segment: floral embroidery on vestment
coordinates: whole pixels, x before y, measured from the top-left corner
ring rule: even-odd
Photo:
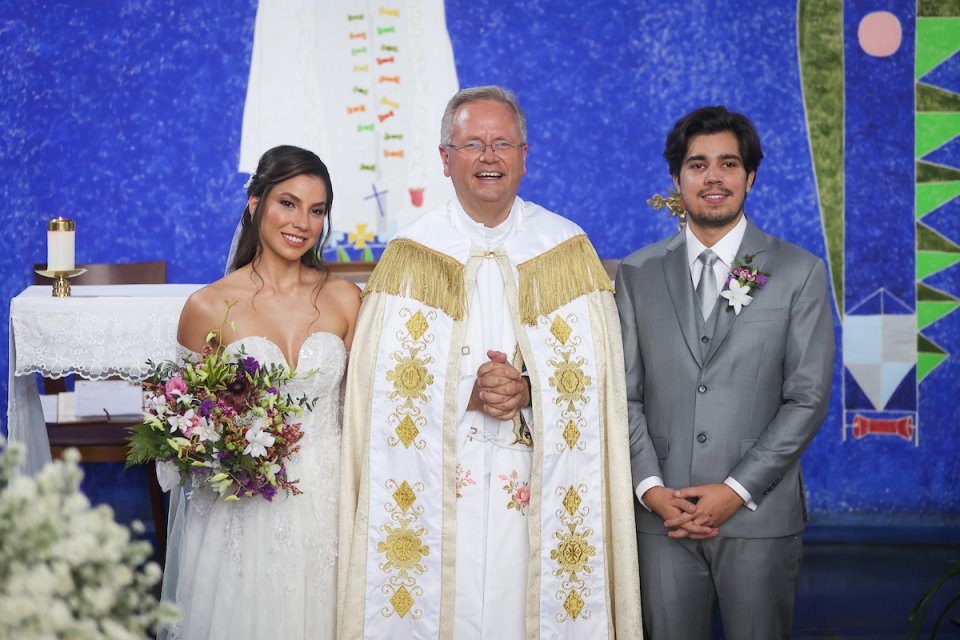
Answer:
[[[502,480],[508,483],[502,488],[510,497],[506,509],[515,509],[522,515],[526,515],[526,511],[529,505],[530,497],[530,491],[529,482],[524,481],[520,482],[518,471],[514,470],[508,475],[503,473],[498,477]]]

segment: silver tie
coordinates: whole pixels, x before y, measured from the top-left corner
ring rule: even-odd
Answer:
[[[705,249],[697,258],[704,265],[696,289],[696,293],[704,320],[708,318],[716,301],[718,294],[716,276],[714,272],[713,267],[719,258],[711,249]]]

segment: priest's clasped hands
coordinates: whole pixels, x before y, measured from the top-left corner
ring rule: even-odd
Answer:
[[[479,367],[476,379],[468,405],[468,410],[478,410],[498,420],[513,420],[520,408],[530,405],[530,390],[521,373],[509,363],[507,353],[488,349],[487,356],[490,360]]]

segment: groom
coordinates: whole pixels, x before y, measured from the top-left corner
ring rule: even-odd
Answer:
[[[748,118],[720,107],[703,107],[681,118],[668,135],[664,155],[686,212],[687,226],[679,234],[635,252],[621,263],[615,289],[624,342],[633,482],[641,506],[636,511],[645,628],[654,640],[711,639],[713,611],[719,605],[727,639],[790,638],[806,508],[799,459],[825,417],[830,394],[835,344],[825,265],[821,260],[794,245],[764,233],[744,215],[743,204],[763,156],[758,135]]]

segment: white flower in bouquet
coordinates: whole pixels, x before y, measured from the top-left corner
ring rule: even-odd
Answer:
[[[43,639],[140,639],[149,637],[161,624],[176,619],[176,611],[169,605],[160,605],[151,591],[162,575],[156,563],[146,561],[150,554],[150,543],[132,540],[130,530],[114,521],[112,510],[106,506],[93,507],[78,489],[82,476],[76,451],[68,450],[63,459],[47,465],[36,478],[23,477],[18,471],[23,447],[13,443],[0,453],[0,640],[28,638]],[[139,523],[134,523],[134,530],[142,531]]]

